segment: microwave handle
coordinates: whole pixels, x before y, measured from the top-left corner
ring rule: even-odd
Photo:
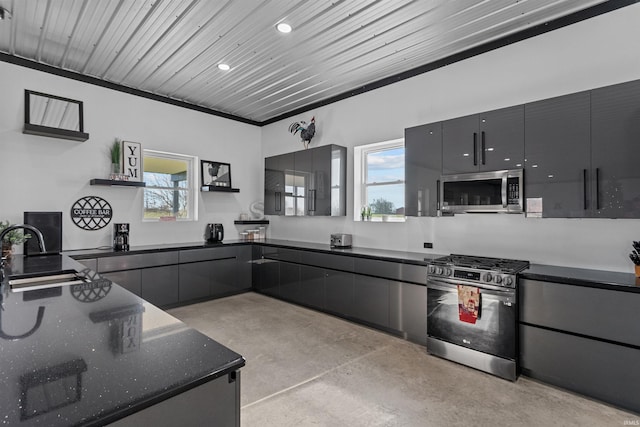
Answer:
[[[437,180],[437,184],[436,197],[437,198],[436,211],[439,211],[441,210],[441,181],[439,180]],[[437,212],[436,213],[437,216]]]
[[[474,162],[474,166],[477,166],[478,162],[477,149],[477,132],[474,132],[473,135],[473,144]]]
[[[507,191],[508,180],[508,176],[506,172],[502,178],[501,194],[502,202],[502,206],[503,208],[507,208],[508,204]]]
[[[482,165],[485,165],[486,163],[486,148],[485,135],[485,131],[482,131],[481,134],[481,151],[482,149],[481,159]]]

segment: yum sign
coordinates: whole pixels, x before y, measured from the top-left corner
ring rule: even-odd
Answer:
[[[142,161],[141,144],[139,143],[127,141],[122,141],[123,170],[123,174],[127,175],[129,181],[142,181]]]

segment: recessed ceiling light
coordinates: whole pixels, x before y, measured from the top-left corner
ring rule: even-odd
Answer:
[[[229,65],[224,63],[221,63],[217,65],[218,68],[223,71],[226,71],[230,70],[230,66]]]
[[[276,25],[277,30],[282,33],[289,33],[292,31],[292,27],[288,24],[284,23],[280,23]]]

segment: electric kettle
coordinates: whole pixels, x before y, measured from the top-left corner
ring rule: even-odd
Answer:
[[[224,237],[224,229],[222,224],[218,223],[213,224],[211,223],[206,225],[204,237],[207,243],[215,243],[222,242]]]

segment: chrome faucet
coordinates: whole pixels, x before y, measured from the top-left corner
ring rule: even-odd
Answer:
[[[28,230],[34,233],[37,237],[40,250],[42,253],[46,252],[46,249],[43,236],[40,230],[33,226],[28,224],[23,224],[21,225],[13,225],[6,228],[0,232],[0,242],[2,242],[6,234],[13,230],[18,229],[23,229]],[[4,257],[0,262],[0,268],[4,267]]]

